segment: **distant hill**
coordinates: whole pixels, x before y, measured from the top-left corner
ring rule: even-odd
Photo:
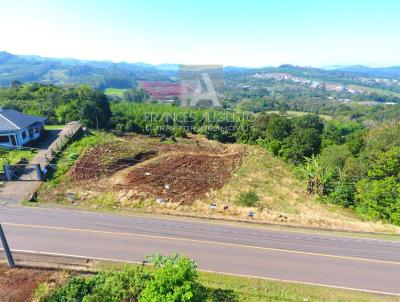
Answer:
[[[125,89],[134,87],[138,80],[168,81],[178,76],[179,64],[163,64],[153,65],[142,62],[135,63],[104,61],[82,60],[71,58],[51,58],[32,55],[16,55],[0,50],[0,86],[8,86],[13,81],[17,80],[21,82],[37,82],[68,86],[84,83],[100,89],[112,88]],[[359,76],[374,77],[391,77],[400,78],[400,66],[380,68],[373,68],[361,65],[347,66],[334,66],[326,69],[310,67],[305,67],[286,64],[277,67],[252,68],[229,66],[224,68],[226,76],[238,74],[247,75],[262,72],[283,72],[306,78],[324,81],[358,84],[354,78]]]
[[[15,55],[2,51],[0,53],[0,86],[8,86],[12,81],[17,80],[21,82],[38,82],[61,85],[74,85],[82,83],[88,84],[96,88],[104,89],[108,87],[119,88],[129,88],[133,87],[138,79],[145,80],[169,80],[169,77],[175,75],[178,65],[174,64],[168,64],[152,65],[144,63],[131,63],[121,62],[80,60],[71,58],[49,58],[32,55]]]
[[[372,76],[383,77],[387,76],[391,77],[395,76],[396,77],[400,77],[400,66],[385,67],[381,67],[375,68],[362,65],[354,65],[350,66],[341,66],[336,68],[334,67],[329,69],[332,70],[339,71],[356,73],[368,75]]]

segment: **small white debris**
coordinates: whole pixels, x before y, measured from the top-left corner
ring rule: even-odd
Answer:
[[[170,189],[170,185],[169,184],[165,184],[164,188],[168,190]]]
[[[164,202],[165,202],[163,198],[158,198],[157,197],[156,202],[160,205],[164,204]]]
[[[146,172],[145,171],[144,175],[148,176],[152,174],[150,172]]]
[[[215,203],[211,203],[209,206],[210,209],[214,209],[217,208],[217,204]]]

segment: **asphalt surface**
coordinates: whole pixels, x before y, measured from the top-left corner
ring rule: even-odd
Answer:
[[[226,224],[139,216],[120,216],[108,214],[59,209],[27,208],[8,206],[0,206],[0,219],[9,242],[11,249],[46,252],[130,261],[142,261],[146,255],[154,253],[169,254],[177,252],[188,256],[196,260],[200,269],[228,273],[325,285],[400,295],[400,242],[376,239],[332,236],[309,233],[289,232],[257,227],[230,225]]]

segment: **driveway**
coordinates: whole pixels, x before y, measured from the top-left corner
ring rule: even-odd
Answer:
[[[76,122],[73,122],[66,125],[63,129],[57,130],[50,130],[46,131],[46,135],[32,147],[37,149],[39,151],[30,162],[31,165],[35,164],[39,164],[42,169],[47,165],[47,159],[51,159],[52,155],[51,150],[55,150],[66,138],[69,135],[75,132],[80,128],[80,124]],[[4,186],[0,188],[0,203],[3,204],[17,203],[30,197],[37,190],[40,185],[41,181],[33,180],[31,174],[36,172],[27,169],[26,173],[22,174],[17,181],[9,181],[5,182]]]

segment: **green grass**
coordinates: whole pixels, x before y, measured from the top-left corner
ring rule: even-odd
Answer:
[[[45,125],[45,130],[62,130],[65,126],[66,125]]]
[[[123,95],[126,90],[126,89],[111,88],[107,88],[106,90],[105,88],[105,94],[109,96],[114,96],[123,97]]]
[[[301,111],[287,111],[287,116],[290,117],[302,116],[310,114],[314,114],[313,113]],[[319,116],[323,119],[327,121],[332,120],[333,117],[329,115],[325,115],[319,114]],[[267,113],[274,113],[279,114],[279,111],[267,111]]]
[[[390,96],[390,95],[400,97],[400,93],[387,90],[380,88],[369,87],[363,86],[353,85],[349,85],[349,88],[357,89],[370,92],[371,93],[376,93],[381,95]]]
[[[10,150],[1,148],[0,151],[0,171],[3,171],[3,165],[6,164],[15,164],[21,160],[23,158],[27,159],[29,161],[35,156],[36,152],[37,151],[31,150],[17,150],[19,149]]]
[[[89,148],[96,145],[110,141],[115,137],[111,134],[100,131],[93,131],[92,135],[87,136],[67,146],[67,148],[58,156],[60,157],[57,162],[57,168],[55,172],[49,176],[52,184],[55,185],[58,183],[59,178],[63,176],[81,155]]]
[[[236,201],[234,202],[238,205],[244,206],[247,207],[252,207],[257,206],[257,205],[260,200],[260,198],[255,191],[251,190],[249,191],[240,193],[237,197]]]
[[[307,285],[285,282],[267,280],[241,277],[201,272],[199,275],[199,280],[202,285],[208,288],[216,288],[233,290],[239,297],[238,301],[245,302],[251,302],[268,301],[272,302],[285,301],[307,301],[311,302],[322,301],[348,302],[352,301],[363,302],[371,302],[400,301],[399,297],[384,296],[354,291],[336,289],[318,286]]]

